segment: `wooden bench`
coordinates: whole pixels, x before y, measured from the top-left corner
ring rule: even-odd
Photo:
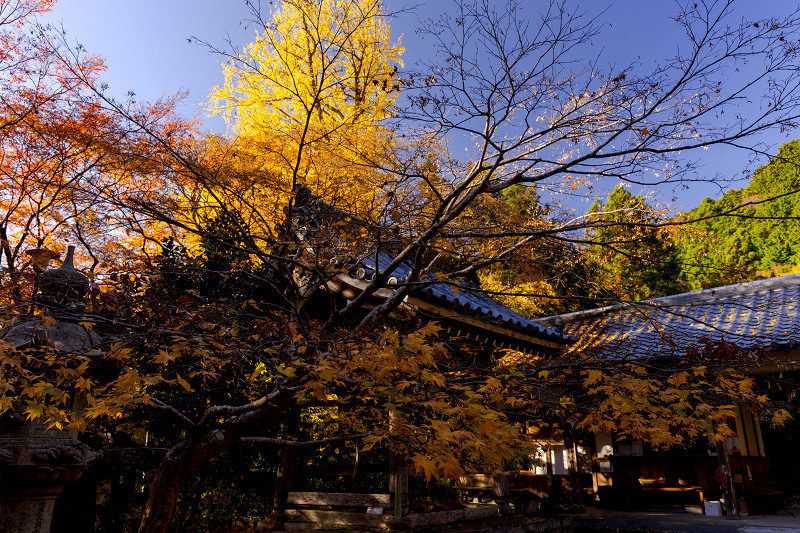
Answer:
[[[398,521],[391,512],[390,494],[333,493],[311,492],[288,492],[286,515],[289,521],[285,526],[286,530],[298,531],[322,526],[382,528],[386,529],[401,523],[409,529],[431,525],[486,518],[499,515],[498,505],[483,505],[467,506],[461,509],[405,514]],[[268,523],[265,521],[257,527],[267,531]]]
[[[314,527],[318,525],[347,526],[386,528],[394,522],[394,517],[390,512],[390,494],[335,493],[309,492],[290,492],[288,496],[286,514],[290,522],[306,524],[310,527]]]
[[[667,494],[684,494],[693,493],[697,495],[699,499],[698,503],[702,507],[704,501],[704,489],[700,486],[666,486],[664,487],[644,487],[629,489],[625,491],[625,503],[629,508],[635,503],[634,500],[635,495],[642,495],[658,493]]]

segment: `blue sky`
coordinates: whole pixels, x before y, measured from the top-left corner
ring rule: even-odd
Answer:
[[[108,70],[104,76],[112,94],[122,97],[131,89],[139,98],[147,100],[184,90],[190,93],[181,111],[186,115],[199,117],[207,129],[224,132],[225,125],[221,118],[207,118],[201,107],[213,85],[222,82],[221,59],[189,39],[194,36],[222,45],[228,35],[236,43],[243,44],[253,39],[254,29],[244,23],[249,13],[243,0],[61,0],[45,19],[50,22],[62,22],[72,38],[106,59]],[[674,2],[659,0],[591,0],[578,3],[604,25],[604,33],[589,46],[592,54],[602,52],[604,60],[601,65],[622,65],[639,60],[645,68],[673,54],[683,34],[670,16],[675,6]],[[383,0],[388,9],[395,10],[412,5],[417,7],[397,18],[392,25],[393,36],[400,36],[407,51],[403,60],[409,65],[429,52],[428,44],[414,33],[418,19],[437,15],[450,2],[436,1],[409,2],[401,0]],[[703,154],[704,169],[711,175],[718,173],[731,177],[747,166],[750,156],[724,149],[713,149]],[[798,7],[794,0],[772,0],[767,3],[748,1],[740,2],[736,16],[750,18],[787,13]],[[692,208],[705,195],[719,196],[717,188],[693,186],[691,190],[661,191],[664,202],[677,197],[676,209]],[[788,141],[800,135],[798,131],[772,135],[768,141],[774,144]],[[531,0],[526,9],[534,9],[542,3]]]
[[[189,39],[193,36],[222,45],[228,35],[237,43],[243,44],[251,41],[255,30],[246,24],[249,11],[243,0],[60,0],[46,18],[49,22],[62,22],[69,34],[91,52],[103,56],[107,62],[108,70],[104,78],[110,84],[112,92],[122,97],[131,89],[141,98],[150,99],[184,90],[190,91],[186,112],[200,112],[199,105],[203,101],[213,85],[222,81],[220,59]],[[597,5],[589,8],[592,12],[606,11],[601,15],[608,25],[603,40],[593,45],[598,51],[603,47],[612,62],[624,63],[642,53],[670,52],[670,46],[679,36],[668,20],[670,2],[655,1],[616,0],[611,6],[606,2],[590,2]],[[399,36],[406,48],[405,61],[409,64],[427,53],[426,42],[415,33],[418,19],[436,15],[450,2],[434,1],[409,3],[402,0],[391,0],[385,3],[391,10],[406,10],[392,24],[393,36]],[[209,128],[217,130],[224,128],[222,121],[204,119]]]

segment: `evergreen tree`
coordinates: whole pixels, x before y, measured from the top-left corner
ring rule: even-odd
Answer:
[[[680,266],[678,252],[667,229],[653,226],[663,220],[663,214],[647,202],[644,197],[632,194],[618,185],[604,202],[596,200],[589,211],[592,227],[587,230],[587,238],[594,242],[584,249],[584,261],[590,285],[590,296],[631,300],[639,300],[673,294],[680,291]]]

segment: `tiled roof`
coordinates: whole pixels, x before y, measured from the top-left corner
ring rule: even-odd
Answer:
[[[549,328],[560,328],[564,334],[580,339],[572,348],[599,357],[636,358],[657,355],[682,355],[689,349],[701,345],[704,340],[717,341],[723,340],[744,349],[763,347],[793,347],[800,343],[800,274],[795,274],[665,297],[652,300],[548,317],[536,321]]]
[[[501,325],[514,331],[566,345],[573,340],[569,336],[565,336],[558,330],[529,319],[507,308],[473,285],[459,280],[458,284],[453,283],[435,282],[413,291],[414,295],[428,302],[448,308],[457,313]],[[406,281],[411,270],[411,265],[403,263],[392,272],[398,283]],[[383,272],[388,269],[393,259],[388,253],[378,253],[377,258],[378,269]],[[376,259],[375,254],[360,262],[361,267],[374,271]]]
[[[562,346],[573,341],[559,331],[526,318],[500,304],[477,287],[463,284],[460,279],[458,284],[437,282],[434,275],[425,282],[430,282],[413,291],[413,295],[421,300],[446,308],[457,315],[499,325],[522,335],[544,340],[546,345]],[[314,197],[306,188],[300,188],[297,193],[295,205],[292,209],[293,222],[297,229],[295,235],[301,241],[308,239],[308,234],[316,232],[322,224],[327,223],[354,225],[360,228],[369,228],[373,225]],[[384,273],[393,262],[394,256],[386,251],[368,254],[351,267],[350,274],[355,274],[360,268],[362,272],[355,277],[371,279],[376,269]],[[412,267],[407,263],[402,263],[391,272],[393,279],[387,284],[407,282]],[[454,319],[458,321],[458,316],[450,316]]]

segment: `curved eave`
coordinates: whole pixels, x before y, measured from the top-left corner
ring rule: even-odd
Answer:
[[[401,313],[406,315],[414,309],[423,310],[429,314],[460,323],[468,327],[485,331],[488,338],[504,338],[508,346],[533,345],[559,350],[573,343],[575,339],[567,338],[550,332],[537,330],[535,326],[517,321],[504,321],[501,317],[493,315],[490,310],[487,314],[480,309],[472,309],[469,304],[463,305],[458,301],[449,301],[435,302],[425,298],[421,295],[412,293],[404,297]],[[328,287],[348,299],[354,299],[371,284],[344,273],[342,273],[328,282]],[[380,300],[384,300],[395,292],[391,289],[383,287],[377,290],[365,307],[374,307]]]
[[[503,322],[486,320],[476,316],[431,302],[410,294],[406,299],[407,303],[414,307],[445,318],[462,323],[466,325],[484,330],[491,334],[509,339],[509,344],[513,345],[515,341],[541,346],[553,349],[562,349],[573,341],[549,336],[539,336],[525,332],[526,328],[520,323],[517,329],[513,329]]]

